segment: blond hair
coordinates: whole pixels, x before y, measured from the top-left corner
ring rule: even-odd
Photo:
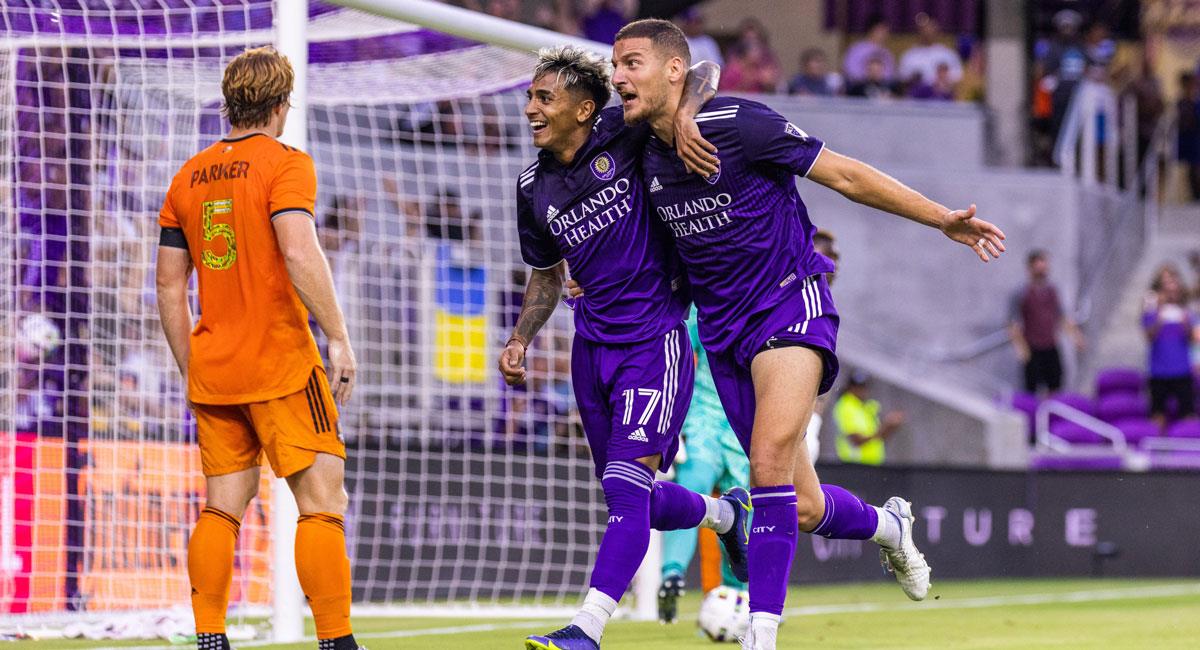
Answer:
[[[264,126],[269,123],[273,111],[276,107],[287,104],[293,87],[294,72],[288,59],[269,46],[247,50],[235,57],[225,69],[222,85],[224,99],[223,112],[234,128],[250,128]]]

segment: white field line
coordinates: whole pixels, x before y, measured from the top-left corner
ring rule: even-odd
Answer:
[[[839,614],[905,611],[975,609],[1008,606],[1022,606],[1061,603],[1078,603],[1128,599],[1147,599],[1194,595],[1200,595],[1200,583],[1101,590],[1089,590],[1053,593],[1014,595],[947,600],[931,600],[920,603],[860,603],[806,606],[787,609],[784,613],[785,617],[817,616]],[[356,639],[386,639],[496,631],[525,628],[533,630],[546,623],[546,619],[515,622],[456,626],[384,632],[356,634]],[[128,646],[100,648],[94,650],[179,650],[180,646],[156,645],[152,646]],[[238,642],[238,647],[245,648],[275,645],[273,641]],[[306,637],[298,641],[311,643],[316,638]]]

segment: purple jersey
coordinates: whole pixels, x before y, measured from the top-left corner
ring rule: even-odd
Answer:
[[[804,277],[834,271],[832,262],[812,249],[814,228],[796,188],[795,176],[806,176],[824,146],[820,140],[810,136],[761,103],[734,97],[719,97],[708,102],[696,119],[704,138],[717,147],[722,166],[715,178],[705,179],[688,171],[671,146],[652,136],[646,147],[643,175],[647,179],[651,206],[661,221],[667,225],[684,264],[699,313],[699,332],[707,350],[718,353],[736,344],[750,317],[789,300],[803,300]]]
[[[586,143],[577,153],[572,163],[564,167],[549,152],[541,151],[536,162],[522,173],[518,182],[518,225],[522,256],[526,264],[538,269],[550,268],[566,258],[572,276],[587,292],[575,305],[575,322],[577,334],[596,343],[629,343],[653,339],[676,327],[686,315],[689,299],[667,233],[648,215],[640,164],[649,131],[648,126],[626,127],[620,107],[602,110]]]

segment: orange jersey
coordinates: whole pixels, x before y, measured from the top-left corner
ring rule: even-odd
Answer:
[[[317,366],[324,367],[308,324],[308,314],[291,282],[271,221],[280,215],[293,212],[315,213],[316,171],[310,156],[261,133],[218,141],[189,160],[174,177],[158,220],[162,227],[182,229],[198,279],[200,318],[191,334],[188,370],[190,401],[202,404],[243,404],[273,399],[301,391]]]

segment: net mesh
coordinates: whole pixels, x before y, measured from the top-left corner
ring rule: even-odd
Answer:
[[[493,366],[519,310],[525,278],[515,239],[515,178],[533,158],[516,88],[532,68],[533,58],[357,12],[310,4],[307,148],[317,164],[319,182],[317,223],[360,363],[359,389],[342,416],[351,502],[347,528],[356,603],[413,607],[559,605],[578,600],[603,523],[603,507],[569,388],[570,311],[562,307],[531,349],[529,384],[520,390],[505,388]],[[273,41],[271,1],[55,2],[34,7],[8,3],[0,10],[7,39],[0,49],[0,308],[0,611],[6,614],[149,609],[187,605],[186,543],[204,497],[194,430],[176,368],[157,324],[153,270],[157,241],[157,213],[172,175],[188,158],[226,131],[219,114],[221,68],[237,51]],[[239,542],[233,602],[248,612],[271,603],[270,491],[265,488],[246,514]]]

